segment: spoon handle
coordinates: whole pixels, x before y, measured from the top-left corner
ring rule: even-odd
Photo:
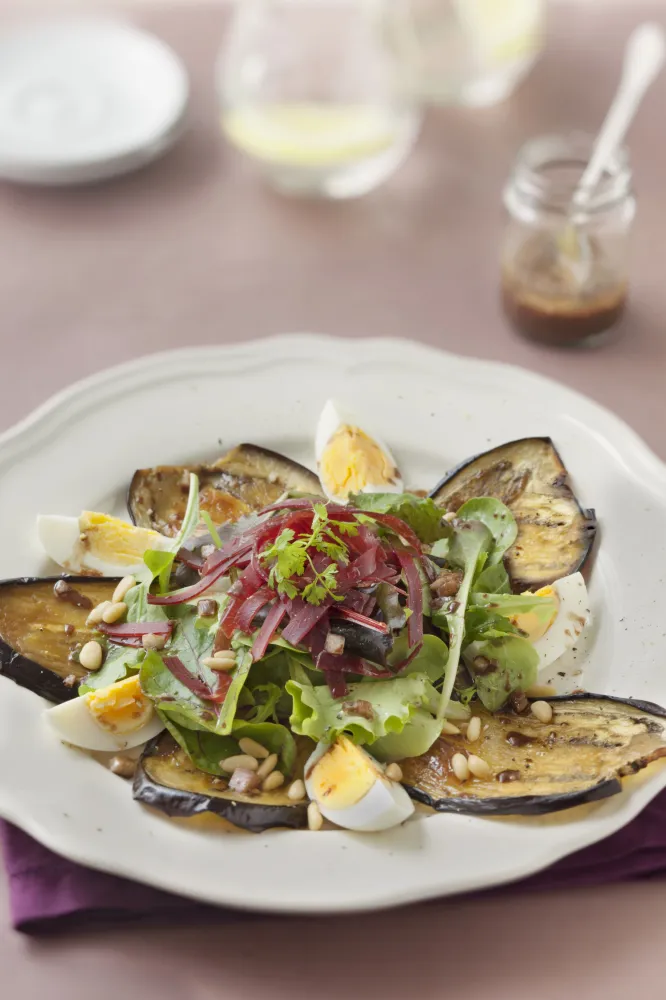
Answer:
[[[600,179],[610,158],[621,144],[645,93],[662,68],[666,51],[666,44],[662,27],[653,23],[644,23],[635,29],[628,41],[625,53],[621,80],[614,99],[601,128],[590,160],[573,197],[573,205],[577,208],[583,208]]]

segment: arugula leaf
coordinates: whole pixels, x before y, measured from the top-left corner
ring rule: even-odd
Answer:
[[[294,700],[290,724],[292,731],[318,741],[323,739],[331,743],[343,731],[359,744],[371,744],[390,733],[401,733],[417,711],[424,710],[432,715],[437,705],[437,692],[425,674],[415,674],[384,681],[363,681],[350,684],[347,695],[340,699],[334,699],[328,687],[312,685],[302,669],[298,670],[285,687]],[[368,719],[352,712],[356,701],[368,702],[372,709],[372,718]]]
[[[496,498],[487,497],[469,499],[457,512],[456,517],[464,521],[477,521],[483,523],[491,533],[494,543],[488,552],[487,565],[492,566],[501,562],[503,554],[516,540],[518,531],[516,521],[508,507]]]
[[[357,493],[350,495],[349,500],[351,505],[367,512],[388,513],[399,518],[412,528],[421,541],[428,544],[450,537],[452,533],[451,527],[443,519],[443,511],[429,498],[422,498],[410,493]]]
[[[272,753],[277,753],[279,758],[279,768],[286,777],[292,772],[296,758],[296,743],[292,734],[286,726],[270,722],[245,722],[239,721],[234,723],[233,730],[234,739],[250,738],[264,746]]]
[[[201,513],[201,518],[204,522],[210,534],[212,541],[216,548],[220,549],[223,545],[222,541],[209,513],[204,510]]]
[[[197,527],[200,516],[200,501],[199,480],[196,474],[190,472],[188,501],[179,532],[175,537],[170,548],[172,552],[177,553]]]
[[[502,707],[511,693],[516,690],[526,690],[536,682],[539,662],[539,655],[532,644],[526,639],[514,635],[472,643],[465,649],[465,660],[470,671],[475,679],[477,692],[482,704],[493,713]],[[489,662],[489,666],[484,665],[483,670],[474,664],[480,656]]]
[[[158,712],[168,731],[192,761],[198,769],[206,773],[218,776],[224,773],[218,761],[239,753],[238,742],[230,736],[221,736],[206,730],[196,730],[185,728],[163,711]]]
[[[444,675],[449,651],[444,641],[436,635],[426,633],[423,637],[423,645],[416,656],[398,676],[407,676],[414,673],[422,673],[426,675],[432,684],[436,684]],[[406,630],[397,637],[388,658],[389,665],[394,666],[404,660],[410,650]]]
[[[118,681],[138,671],[144,655],[144,650],[131,648],[109,643],[104,663],[100,670],[88,675],[85,684],[80,685],[78,694],[81,696],[93,690],[98,690]],[[128,607],[127,620],[132,622],[145,621],[165,621],[167,616],[163,608],[156,605],[147,605],[148,583],[139,583],[129,591],[124,600]]]
[[[177,553],[195,529],[199,521],[199,480],[196,474],[190,472],[188,501],[180,530],[166,550],[148,550],[144,553],[143,560],[151,575],[150,583],[159,576],[159,587],[161,593],[166,593],[169,588],[169,582],[174,561]]]
[[[507,618],[502,615],[483,607],[473,606],[468,606],[465,616],[465,639],[466,643],[492,638],[497,638],[507,635],[520,635],[522,631]]]
[[[176,553],[150,549],[145,552],[143,558],[144,562],[151,574],[151,582],[157,578],[159,579],[159,587],[160,593],[164,593],[168,592],[171,573]]]
[[[474,593],[470,599],[470,603],[506,617],[525,614],[535,614],[540,624],[549,624],[556,612],[558,607],[557,597],[553,594],[534,594],[530,593],[518,594],[484,593]]]
[[[253,701],[252,710],[247,716],[247,722],[262,723],[269,720],[278,722],[277,708],[283,693],[279,685],[272,682],[254,685],[250,691]]]
[[[215,728],[216,732],[223,735],[231,734],[240,693],[245,683],[252,664],[252,655],[248,649],[239,654],[239,662],[233,674],[231,684],[227,691]]]
[[[465,624],[465,615],[470,588],[479,563],[487,554],[493,543],[493,536],[487,527],[479,521],[470,521],[457,524],[450,545],[448,557],[450,563],[463,571],[463,580],[458,590],[454,604],[455,610],[450,612],[444,611],[437,613],[444,616],[449,632],[449,653],[437,716],[440,720],[444,717],[453,689],[458,669],[464,636]],[[435,613],[432,620],[437,623]]]
[[[153,702],[158,711],[188,729],[205,729],[215,733],[218,720],[210,705],[197,696],[184,685],[167,669],[159,653],[151,652],[144,657],[140,667],[140,681],[142,690]]]
[[[189,729],[181,725],[166,713],[160,712],[161,717],[167,729],[198,769],[210,774],[218,776],[227,773],[220,767],[220,761],[239,753],[239,740],[250,737],[267,748],[270,752],[278,754],[280,769],[286,776],[293,770],[296,754],[296,746],[292,735],[285,726],[269,723],[234,723],[233,734],[224,736],[209,731]]]
[[[472,588],[475,593],[481,593],[486,592],[496,594],[507,594],[511,592],[510,582],[508,573],[502,561],[492,565],[486,565],[474,580]]]

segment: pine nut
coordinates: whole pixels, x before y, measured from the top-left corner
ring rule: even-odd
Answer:
[[[278,755],[274,753],[268,755],[258,769],[258,774],[261,779],[266,778],[275,768],[278,762]]]
[[[445,720],[442,725],[442,734],[451,735],[460,735],[461,731],[460,728],[452,723]]]
[[[525,691],[526,697],[530,699],[541,699],[556,696],[556,690],[554,686],[546,684],[542,685],[537,685],[532,686]]]
[[[307,809],[308,826],[311,831],[316,831],[321,830],[323,823],[323,818],[319,808],[316,802],[310,802]]]
[[[221,768],[228,773],[232,773],[237,769],[242,769],[252,771],[257,771],[258,767],[258,762],[254,757],[243,754],[230,756],[219,762]]]
[[[467,760],[468,767],[471,774],[478,778],[484,779],[490,777],[491,773],[491,769],[487,762],[476,755],[470,754]]]
[[[201,662],[211,669],[219,671],[232,671],[236,666],[236,659],[224,659],[213,656],[209,657],[204,657]]]
[[[279,771],[275,770],[266,777],[262,783],[262,790],[267,792],[275,790],[284,784],[284,775]]]
[[[450,761],[456,778],[461,782],[467,781],[469,777],[469,770],[467,758],[461,753],[455,753]]]
[[[297,779],[288,787],[287,794],[288,798],[292,801],[302,801],[306,796],[306,791],[304,783],[301,779]]]
[[[540,700],[531,703],[531,712],[540,722],[547,724],[551,722],[553,717],[553,711],[551,705],[545,701]]]
[[[142,644],[143,648],[149,651],[156,651],[164,649],[167,641],[167,636],[159,634],[149,633],[142,636]]]
[[[231,649],[219,649],[212,653],[213,658],[220,660],[231,659],[235,660],[236,656],[235,652]]]
[[[129,778],[134,775],[137,765],[137,760],[123,755],[118,755],[113,757],[109,765],[110,769],[113,773],[125,778]]]
[[[390,763],[385,770],[385,776],[390,780],[394,782],[401,782],[403,777],[402,771],[400,767],[397,763]]]
[[[241,738],[239,741],[239,746],[243,753],[250,755],[258,759],[266,759],[269,755],[269,751],[256,741],[250,738]]]
[[[470,720],[468,724],[466,738],[468,742],[474,742],[479,739],[481,732],[481,719],[477,716],[473,716]]]
[[[95,640],[91,640],[83,645],[79,653],[79,663],[87,670],[95,670],[99,669],[102,663],[103,655],[103,649],[100,643]]]
[[[118,603],[123,602],[128,593],[136,584],[135,576],[129,575],[122,578],[117,585],[113,593],[112,600],[113,602]]]
[[[86,624],[89,626],[100,624],[106,610],[110,607],[112,602],[108,601],[104,601],[92,609],[86,620]]]
[[[112,602],[109,607],[106,608],[102,616],[102,620],[106,623],[111,624],[117,621],[127,613],[127,605],[123,602]]]

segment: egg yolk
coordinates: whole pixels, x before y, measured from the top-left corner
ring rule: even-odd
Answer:
[[[527,612],[509,617],[511,622],[525,633],[527,638],[533,643],[543,637],[550,628],[557,617],[559,610],[559,598],[556,590],[550,586],[541,588],[535,592],[535,596],[552,598],[553,602],[552,612],[548,616],[534,612]]]
[[[340,736],[314,765],[310,773],[311,795],[318,802],[325,803],[327,808],[343,810],[359,802],[369,791],[380,775],[367,755],[344,736]]]
[[[85,695],[87,706],[94,720],[104,729],[115,734],[124,734],[137,731],[149,721],[153,713],[152,703],[141,691],[138,674],[124,680]]]
[[[331,437],[320,458],[320,476],[330,492],[340,497],[347,497],[350,493],[359,492],[369,486],[393,485],[397,477],[397,470],[390,459],[375,441],[359,428],[348,425],[341,425]]]
[[[160,548],[164,540],[160,534],[151,530],[137,527],[112,516],[84,510],[79,519],[79,527],[81,535],[81,544],[84,550],[90,552],[100,559],[119,564],[134,565],[142,560],[144,552],[152,548]]]

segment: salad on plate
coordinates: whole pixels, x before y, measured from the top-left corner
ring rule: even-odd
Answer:
[[[43,712],[52,738],[97,755],[117,773],[132,779],[135,800],[177,818],[212,813],[233,827],[256,832],[275,827],[320,829],[326,824],[361,832],[377,832],[404,822],[418,809],[489,814],[545,813],[618,793],[622,778],[666,754],[666,712],[656,705],[573,690],[559,695],[552,683],[558,663],[591,624],[586,576],[590,568],[597,523],[572,492],[561,458],[549,438],[526,438],[493,448],[455,467],[431,490],[410,489],[388,447],[352,413],[329,400],[314,435],[317,473],[258,445],[242,444],[213,463],[136,470],[127,496],[131,522],[98,512],[39,516],[36,532],[46,555],[66,572],[57,577],[17,579],[0,583],[0,672],[55,704]]]

